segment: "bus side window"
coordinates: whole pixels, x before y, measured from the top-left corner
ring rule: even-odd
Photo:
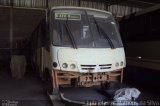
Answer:
[[[50,49],[50,42],[49,29],[47,24],[45,20],[44,20],[41,25],[41,31],[42,35],[41,39],[42,37],[43,46],[49,53]]]

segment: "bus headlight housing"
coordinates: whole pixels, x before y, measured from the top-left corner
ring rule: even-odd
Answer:
[[[124,63],[123,62],[122,60],[120,64],[122,67]]]
[[[119,67],[119,63],[117,62],[115,65],[115,67]]]
[[[71,64],[70,67],[71,69],[75,69],[76,67],[76,65],[75,64]]]
[[[53,66],[55,69],[58,65],[56,62],[53,62]]]
[[[63,63],[62,66],[63,68],[67,68],[68,66],[68,64],[67,63]]]

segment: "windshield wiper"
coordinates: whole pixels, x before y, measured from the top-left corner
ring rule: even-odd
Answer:
[[[94,16],[93,16],[94,21],[98,30],[98,33],[101,35],[101,33],[102,33],[103,36],[105,37],[105,39],[107,39],[108,42],[108,41],[111,48],[114,49],[115,48],[114,45],[106,32],[98,24]],[[102,32],[100,33],[100,32]]]
[[[67,21],[69,20],[67,18],[67,20],[64,25],[65,25],[65,26],[67,30],[68,34],[73,46],[73,48],[77,49],[77,46],[73,36],[70,28]]]

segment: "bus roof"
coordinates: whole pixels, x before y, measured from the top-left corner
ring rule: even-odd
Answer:
[[[112,13],[107,11],[96,9],[84,7],[80,7],[68,6],[54,6],[56,7],[52,7],[51,10],[62,9],[76,9],[87,10],[91,10],[99,12],[108,13],[106,14],[111,14],[112,16]]]

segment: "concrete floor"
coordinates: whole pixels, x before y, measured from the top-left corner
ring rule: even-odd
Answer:
[[[4,65],[0,67],[0,102],[1,100],[0,106],[3,103],[10,103],[14,102],[19,104],[15,106],[51,106],[51,102],[50,102],[46,92],[45,84],[40,80],[36,77],[31,76],[29,75],[25,75],[24,78],[20,79],[13,79],[11,76],[10,70],[9,67]]]

